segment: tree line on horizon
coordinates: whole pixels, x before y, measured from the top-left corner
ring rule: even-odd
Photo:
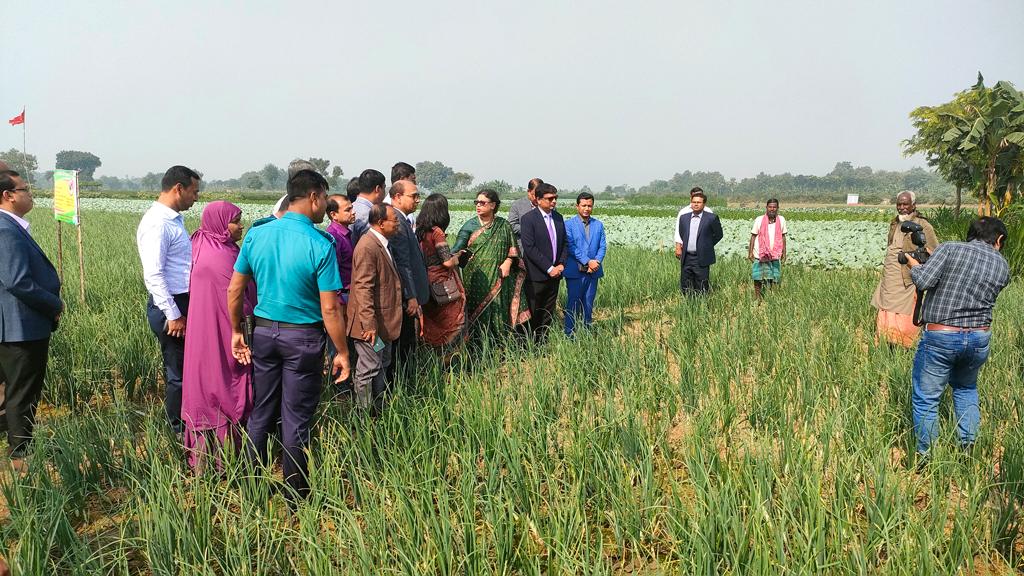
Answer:
[[[586,191],[605,199],[629,197],[640,203],[657,203],[684,195],[694,186],[701,186],[713,197],[734,201],[758,200],[772,196],[792,201],[844,202],[848,194],[858,194],[862,203],[878,203],[895,196],[899,191],[912,190],[918,194],[919,202],[944,203],[953,200],[955,188],[937,171],[916,167],[903,171],[875,170],[868,166],[854,166],[849,160],[836,163],[831,171],[822,176],[789,173],[769,174],[762,172],[755,176],[740,179],[728,178],[718,171],[681,171],[666,179],[656,179],[643,186],[611,185],[595,190],[588,186],[561,190],[566,197]],[[108,192],[157,192],[164,172],[149,172],[142,176],[96,176],[94,171],[102,165],[99,156],[85,151],[60,151],[54,164],[60,168],[80,170],[80,187],[88,194]],[[500,180],[490,180],[475,184],[473,175],[453,168],[439,161],[422,161],[415,164],[419,185],[427,190],[455,197],[470,197],[483,188],[495,189],[501,195],[522,193],[525,186]],[[274,192],[284,190],[286,182],[286,169],[269,162],[257,170],[246,171],[235,178],[205,180],[203,186],[205,190],[215,192]],[[21,152],[13,148],[0,154],[0,159],[27,174],[37,186],[51,187],[53,171],[39,171],[36,156],[27,154],[28,171]],[[342,167],[325,158],[313,157],[308,159],[329,182],[333,190],[344,190],[348,180]]]
[[[1024,96],[1010,82],[1001,81],[987,88],[980,72],[975,86],[955,94],[952,101],[935,106],[921,106],[909,114],[916,133],[902,143],[905,155],[923,154],[930,170],[917,167],[902,171],[877,170],[845,161],[837,162],[831,171],[822,176],[789,173],[771,174],[763,173],[743,179],[728,178],[718,171],[682,171],[667,179],[656,179],[643,186],[609,185],[598,191],[585,187],[561,190],[567,198],[585,190],[603,198],[628,198],[637,203],[660,203],[670,198],[674,201],[693,187],[700,186],[715,200],[759,201],[774,196],[789,202],[843,202],[849,194],[858,194],[862,203],[873,204],[890,199],[902,190],[916,191],[919,203],[953,203],[958,214],[965,189],[978,199],[978,213],[1000,215],[1017,202],[1024,179]],[[64,150],[55,155],[56,168],[79,170],[80,187],[87,193],[157,191],[163,172],[151,172],[139,177],[95,176],[95,172],[102,164],[98,156],[87,151]],[[418,183],[425,189],[458,197],[470,197],[482,188],[491,188],[503,195],[522,193],[523,185],[494,179],[474,185],[474,176],[437,161],[422,161],[416,164]],[[257,170],[246,171],[235,178],[204,181],[205,190],[231,192],[265,191],[269,193],[285,189],[286,170],[270,162]],[[13,148],[0,154],[0,159],[27,175],[30,181],[41,187],[52,186],[53,171],[38,171],[37,158]],[[326,158],[314,157],[308,159],[336,190],[343,190],[347,182],[343,169]]]

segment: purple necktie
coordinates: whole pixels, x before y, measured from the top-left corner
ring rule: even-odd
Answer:
[[[547,214],[545,217],[547,222],[547,226],[549,237],[551,243],[552,255],[553,262],[557,261],[556,239],[556,235],[555,230],[553,224],[553,219],[551,214]]]

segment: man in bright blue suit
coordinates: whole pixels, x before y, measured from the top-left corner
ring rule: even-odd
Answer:
[[[34,205],[32,193],[24,179],[16,171],[0,170],[0,245],[3,249],[0,259],[0,373],[6,380],[5,403],[9,454],[16,468],[22,470],[24,464],[21,460],[26,454],[32,439],[36,408],[43,390],[51,334],[56,329],[63,305],[60,295],[60,283],[57,272],[30,233],[30,223],[24,218]]]
[[[567,301],[565,309],[565,333],[569,336],[573,335],[577,321],[582,318],[585,328],[592,324],[593,303],[595,299],[599,279],[604,275],[603,262],[607,247],[605,231],[602,222],[591,217],[594,206],[594,196],[588,192],[582,192],[577,196],[576,205],[577,215],[565,222],[568,251],[568,256],[564,275],[567,285]]]

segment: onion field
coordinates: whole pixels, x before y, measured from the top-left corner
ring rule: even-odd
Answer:
[[[942,436],[929,467],[914,469],[909,399],[912,352],[876,343],[870,297],[878,278],[888,224],[878,219],[822,221],[790,217],[790,254],[781,285],[756,304],[745,257],[752,219],[727,219],[709,298],[691,300],[678,295],[678,263],[671,254],[672,216],[609,216],[606,274],[599,287],[595,328],[571,341],[557,332],[545,348],[487,341],[479,354],[460,356],[449,369],[424,353],[415,383],[402,382],[388,410],[378,420],[359,416],[348,402],[325,399],[311,452],[312,496],[292,514],[279,492],[280,470],[254,470],[231,458],[221,474],[192,475],[162,418],[159,350],[144,318],[145,293],[133,236],[146,201],[83,200],[87,299],[80,303],[73,237],[65,228],[65,314],[52,342],[47,386],[27,475],[0,474],[0,551],[16,574],[148,574],[171,575],[382,574],[1012,574],[1024,568],[1021,506],[1024,501],[1023,289],[1012,283],[996,305],[991,358],[979,377],[982,422],[975,450],[968,456],[957,450],[948,402],[943,402]],[[56,262],[56,236],[45,200],[30,215],[33,234]],[[246,221],[265,214],[267,205],[245,205]],[[471,213],[467,207],[453,213],[452,234]],[[186,222],[194,230],[202,205],[195,206]]]

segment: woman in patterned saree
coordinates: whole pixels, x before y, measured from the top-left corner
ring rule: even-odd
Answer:
[[[452,253],[447,242],[445,233],[450,223],[450,217],[447,198],[441,194],[431,194],[425,200],[420,208],[416,221],[416,234],[424,259],[431,288],[431,298],[423,305],[422,328],[421,339],[433,347],[442,347],[456,341],[462,330],[465,320],[465,291],[461,283],[457,270],[461,252]],[[437,286],[446,283],[453,284],[459,295],[449,302],[440,305],[434,291]]]
[[[476,216],[464,224],[459,232],[453,252],[468,248],[473,254],[463,270],[463,282],[466,292],[466,338],[481,338],[484,334],[502,339],[508,332],[529,320],[530,314],[525,293],[526,270],[519,258],[517,246],[511,226],[507,220],[497,215],[500,200],[495,190],[485,189],[479,192],[475,202]]]

